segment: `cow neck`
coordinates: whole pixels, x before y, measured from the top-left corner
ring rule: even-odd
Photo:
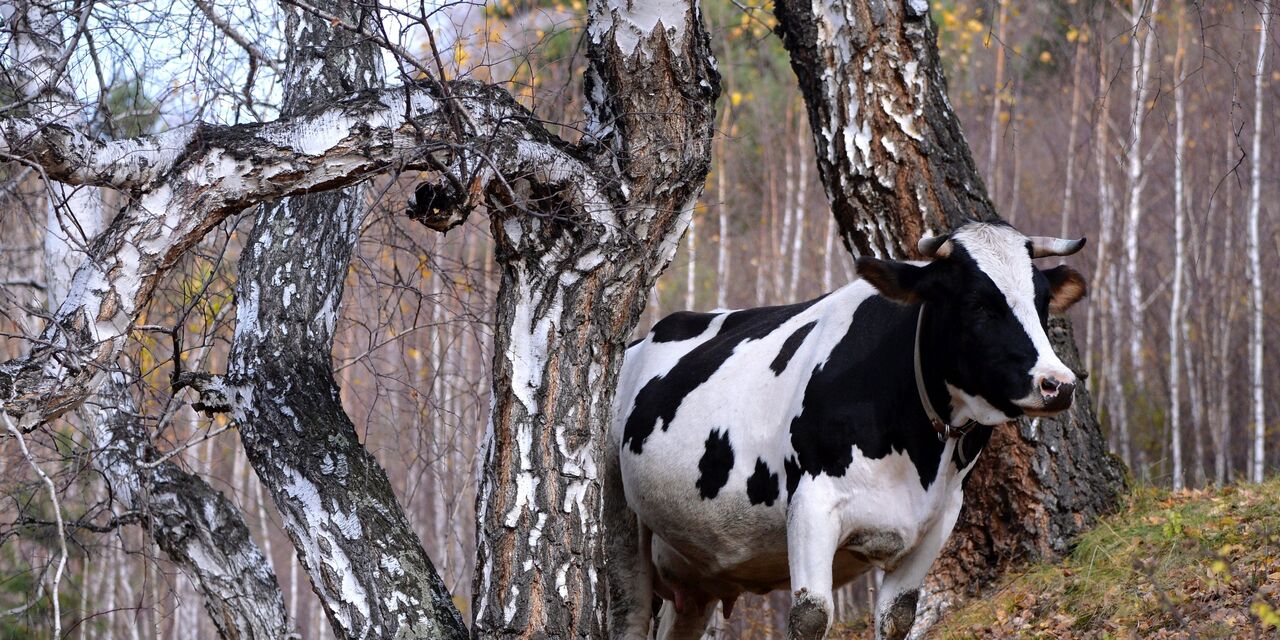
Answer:
[[[942,441],[948,438],[960,438],[966,435],[978,423],[969,419],[964,425],[957,427],[952,425],[941,417],[935,408],[929,394],[922,363],[922,338],[924,323],[926,303],[922,302],[918,311],[913,350],[913,359],[915,383],[920,402],[931,425]]]

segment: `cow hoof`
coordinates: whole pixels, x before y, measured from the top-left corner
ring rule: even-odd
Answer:
[[[795,592],[794,602],[788,621],[788,640],[821,640],[826,632],[830,616],[825,601],[809,593],[806,588]]]
[[[917,589],[899,594],[887,610],[882,614],[880,622],[880,637],[884,640],[902,640],[907,636],[914,622],[919,593]]]

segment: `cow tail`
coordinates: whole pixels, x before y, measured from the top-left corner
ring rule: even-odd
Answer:
[[[652,614],[653,571],[649,553],[649,532],[626,503],[619,461],[620,445],[607,438],[603,469],[603,517],[605,533],[606,572],[608,584],[608,619],[609,637],[618,640],[643,640],[647,638]]]

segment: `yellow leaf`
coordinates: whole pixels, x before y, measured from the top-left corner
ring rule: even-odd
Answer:
[[[1039,62],[1048,64],[1047,63],[1051,62],[1052,58],[1050,52],[1046,50],[1041,52],[1039,56]]]

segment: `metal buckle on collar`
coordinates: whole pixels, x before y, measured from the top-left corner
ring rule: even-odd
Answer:
[[[970,433],[979,423],[973,420],[969,420],[958,428],[948,424],[944,424],[937,428],[939,440],[944,442],[949,438],[955,438],[962,439]]]

